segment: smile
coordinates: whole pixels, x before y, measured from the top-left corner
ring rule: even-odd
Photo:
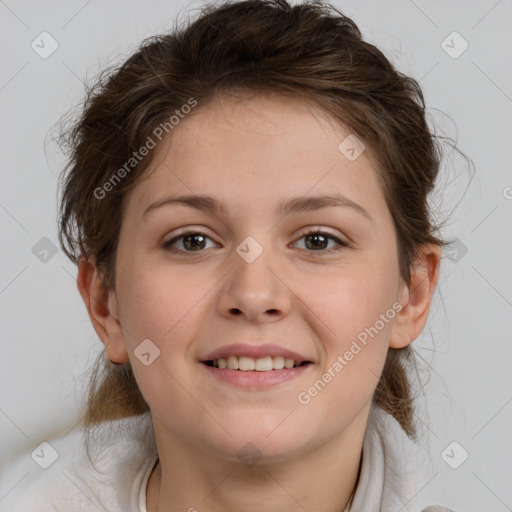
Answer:
[[[277,386],[309,373],[316,366],[310,361],[297,362],[288,358],[288,368],[285,364],[286,360],[281,361],[277,356],[276,368],[274,368],[274,357],[254,359],[245,357],[230,356],[230,357],[204,361],[200,364],[216,381],[251,391],[259,391]],[[235,367],[235,363],[242,368],[234,369],[229,368],[228,363]],[[256,364],[261,369],[265,364],[265,369],[256,370]],[[227,365],[221,368],[220,365],[224,365],[223,359]],[[270,361],[272,361],[272,369],[270,370]],[[263,363],[257,363],[264,359]],[[219,366],[214,366],[215,362]],[[254,369],[250,370],[254,365]]]
[[[256,359],[248,356],[239,356],[233,355],[226,358],[220,358],[213,360],[205,361],[206,365],[221,369],[226,368],[232,370],[265,372],[275,370],[289,369],[309,363],[306,361],[298,361],[280,356],[276,356],[274,357],[268,356]]]

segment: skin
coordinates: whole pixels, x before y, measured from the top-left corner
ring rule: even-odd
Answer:
[[[148,481],[148,512],[188,510],[303,511],[339,512],[346,506],[356,481],[371,400],[389,348],[405,347],[418,337],[426,321],[439,270],[440,254],[438,246],[424,245],[413,269],[409,286],[400,279],[393,222],[367,148],[355,161],[349,161],[337,147],[351,132],[305,101],[268,94],[255,97],[222,98],[194,109],[155,150],[149,172],[127,196],[117,256],[116,290],[105,290],[93,259],[79,263],[78,286],[94,326],[112,362],[131,361],[137,382],[151,410],[160,461]],[[266,391],[241,389],[214,379],[199,361],[211,351],[229,343],[249,340],[253,343],[270,342],[297,351],[315,363],[299,377]],[[398,302],[403,308],[306,406],[297,401],[298,392],[306,391],[350,346],[354,338]],[[277,212],[278,203],[287,198],[329,194],[340,192],[368,210],[371,220],[348,205],[282,215]],[[199,193],[214,196],[226,206],[226,214],[219,215],[176,204],[155,209],[142,219],[143,211],[153,202],[167,194]],[[170,252],[161,246],[180,234],[179,229],[188,226],[208,237],[201,251],[188,250],[182,238],[173,245],[179,252]],[[317,250],[305,234],[314,227],[350,244],[336,252],[325,252],[338,245],[332,238]],[[254,238],[264,251],[253,263],[247,263],[235,250],[248,235]],[[133,352],[147,337],[162,351],[152,364],[145,367]],[[257,464],[248,468],[236,455],[250,441],[263,456]]]

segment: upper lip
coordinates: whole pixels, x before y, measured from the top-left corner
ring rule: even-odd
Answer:
[[[273,344],[257,344],[237,343],[235,344],[227,345],[215,350],[207,355],[201,362],[216,360],[220,358],[226,358],[230,356],[245,356],[257,359],[269,356],[274,357],[280,356],[286,359],[292,359],[298,362],[307,362],[312,360],[292,350]]]

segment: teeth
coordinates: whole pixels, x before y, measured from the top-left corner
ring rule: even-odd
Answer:
[[[273,369],[283,369],[285,366],[285,361],[283,357],[281,356],[277,356],[272,358],[273,362]]]
[[[255,360],[252,358],[243,356],[238,358],[238,369],[244,371],[250,371],[255,369]],[[258,362],[260,361],[259,359]]]
[[[266,357],[255,360],[255,370],[260,371],[269,371],[273,369],[273,362],[272,357]]]
[[[238,370],[239,369],[238,362],[238,357],[234,356],[231,356],[227,358],[227,368],[230,369]]]
[[[284,363],[285,368],[293,368],[294,364],[294,361],[290,359],[286,359],[285,358]]]
[[[297,362],[292,359],[284,358],[280,356],[272,357],[269,356],[258,359],[245,356],[230,356],[227,358],[220,358],[212,362],[214,367],[245,371],[252,371],[254,370],[263,372],[273,370],[279,370],[285,368],[289,369],[300,365],[300,362]]]

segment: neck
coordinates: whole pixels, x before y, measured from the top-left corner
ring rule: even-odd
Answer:
[[[173,439],[170,443],[168,435],[165,440],[155,432],[160,459],[149,479],[147,489],[147,512],[207,511],[243,510],[247,512],[278,511],[302,512],[306,510],[321,510],[325,512],[342,512],[350,501],[357,485],[360,469],[362,446],[369,411],[365,409],[345,430],[322,445],[286,461],[265,464],[261,462],[252,467],[247,467],[242,464],[205,456],[202,452]]]

